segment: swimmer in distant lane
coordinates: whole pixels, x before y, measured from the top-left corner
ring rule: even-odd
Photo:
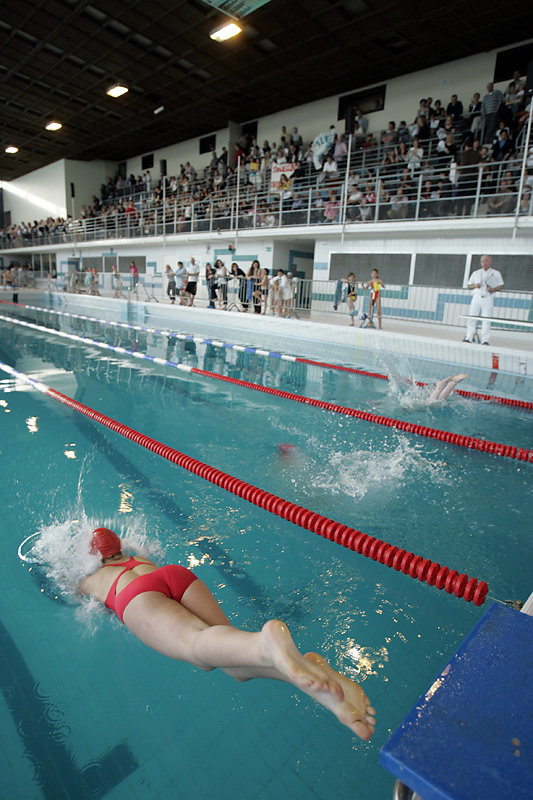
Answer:
[[[458,374],[460,375],[451,376],[438,381],[432,393],[429,398],[429,400],[434,402],[439,401],[445,401],[448,397],[455,389],[458,383],[469,376],[466,374]]]
[[[375,713],[361,687],[353,681],[332,669],[318,653],[300,654],[286,625],[279,620],[269,619],[259,632],[250,633],[233,627],[206,585],[187,569],[177,565],[168,565],[160,568],[144,557],[126,557],[121,551],[121,541],[114,531],[99,527],[93,533],[90,546],[91,553],[101,555],[101,566],[81,582],[78,591],[103,603],[119,617],[129,630],[146,645],[168,657],[189,663],[207,671],[219,668],[239,682],[257,678],[268,678],[286,682],[296,687],[328,709],[360,738],[367,740],[374,734]]]

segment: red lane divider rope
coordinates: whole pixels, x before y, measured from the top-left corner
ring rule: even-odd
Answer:
[[[192,373],[212,378],[236,385],[273,395],[355,418],[389,427],[409,433],[435,439],[466,448],[521,461],[528,461],[533,463],[533,449],[521,448],[474,437],[461,435],[446,431],[354,409],[265,386],[203,370],[198,368],[191,368]]]
[[[54,399],[167,460],[253,504],[290,522],[395,570],[452,594],[478,606],[484,603],[488,590],[488,584],[442,565],[347,526],[284,499],[208,465],[125,425],[63,394],[0,362],[0,369],[23,380]]]
[[[455,393],[468,398],[492,402],[511,406],[528,410],[533,410],[533,402],[519,400],[460,389],[455,389]],[[382,380],[389,381],[390,379],[387,375],[355,368],[311,360],[303,358],[297,357],[296,362],[304,363],[330,369],[343,371]],[[426,382],[416,381],[415,384],[422,387],[430,385]]]
[[[246,388],[316,407],[332,412],[397,429],[409,433],[435,439],[466,448],[514,459],[533,462],[533,449],[527,449],[462,435],[425,426],[354,409],[292,393],[197,368],[187,367],[187,371],[205,377],[226,382]],[[83,339],[84,343],[113,350],[117,349],[96,340]],[[121,353],[128,356],[149,358],[145,355],[123,349]],[[18,320],[9,318],[14,323],[38,328],[44,331],[48,329]],[[176,362],[160,360],[162,364],[166,364],[175,368],[184,367]],[[50,332],[76,339],[80,337],[51,329]]]
[[[467,398],[491,402],[510,406],[527,410],[533,410],[533,402],[519,400],[483,393],[470,391],[462,389],[455,389],[455,393]],[[296,357],[295,361],[299,363],[303,363],[329,369],[360,375],[367,377],[388,381],[391,379],[385,374],[330,363],[307,359],[300,357]],[[0,300],[0,303],[28,308],[27,305],[11,302],[13,301]],[[416,385],[421,386],[426,386],[431,385],[426,382],[416,381]],[[95,318],[89,318],[93,321],[106,322]]]
[[[478,605],[483,604],[488,590],[487,583],[457,572],[430,560],[344,525],[256,487],[206,464],[106,416],[53,389],[48,389],[48,395],[173,463],[255,505],[297,525],[367,557],[437,588]]]

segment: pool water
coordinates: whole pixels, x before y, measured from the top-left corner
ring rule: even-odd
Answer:
[[[0,385],[0,471],[4,508],[3,611],[0,626],[3,702],[0,721],[3,747],[0,795],[29,798],[300,798],[379,800],[392,796],[393,778],[378,765],[378,750],[484,611],[386,568],[271,515],[169,463],[2,373]],[[0,360],[114,418],[207,463],[308,508],[488,582],[493,597],[524,599],[530,592],[528,562],[531,553],[528,508],[531,465],[428,440],[245,389],[114,354],[0,322]],[[242,628],[257,629],[271,616],[286,620],[300,649],[320,651],[335,668],[360,681],[378,711],[378,727],[370,743],[361,742],[328,713],[286,685],[261,680],[239,685],[220,672],[204,673],[148,650],[108,613],[76,601],[35,566],[18,559],[20,542],[35,531],[55,542],[71,527],[104,524],[140,538],[166,561],[189,565],[210,587],[230,618]],[[395,360],[391,383],[189,342],[118,330],[109,326],[61,318],[53,326],[235,377],[436,427],[527,447],[531,441],[533,416],[520,410],[454,397],[443,407],[424,407],[425,389],[413,389],[404,379],[412,376],[413,363]],[[24,317],[51,326],[49,315],[25,312]],[[296,445],[293,454],[284,458],[277,449],[281,442]],[[439,374],[439,364],[427,364],[429,374]],[[368,353],[368,368],[375,368],[377,356]]]

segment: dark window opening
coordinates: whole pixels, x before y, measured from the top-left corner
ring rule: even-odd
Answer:
[[[141,166],[142,170],[147,170],[154,167],[154,155],[153,153],[148,155],[142,156]]]
[[[515,71],[519,70],[521,76],[528,76],[528,66],[533,60],[533,42],[522,46],[511,48],[497,53],[494,74],[494,83],[511,80]]]
[[[243,124],[241,129],[242,135],[246,135],[249,139],[253,138],[257,138],[258,123],[257,120]]]
[[[355,112],[357,108],[365,115],[384,109],[386,92],[386,85],[384,84],[364,91],[356,92],[340,97],[338,107],[338,120],[346,119],[346,133],[353,133]]]
[[[212,134],[212,135],[201,137],[199,141],[199,150],[200,154],[207,153],[216,150],[216,134]]]

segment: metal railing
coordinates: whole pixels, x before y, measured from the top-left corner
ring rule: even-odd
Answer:
[[[317,313],[334,313],[346,316],[347,320],[357,325],[365,327],[376,320],[380,312],[383,319],[396,319],[417,321],[440,325],[464,325],[464,315],[468,313],[472,295],[468,289],[460,287],[456,288],[412,285],[387,285],[381,292],[380,305],[372,307],[369,288],[364,288],[366,281],[359,283],[355,300],[348,298],[346,281],[296,279],[294,283],[294,299],[285,316],[299,316],[310,311]],[[509,330],[531,331],[530,325],[526,325],[533,308],[533,293],[505,290],[494,295],[494,316],[502,322],[494,323]]]
[[[250,174],[240,165],[232,183],[221,193],[197,199],[157,191],[140,195],[130,211],[118,212],[112,206],[98,216],[83,218],[30,230],[23,225],[0,231],[0,249],[20,248],[113,239],[176,235],[185,233],[231,231],[299,226],[338,224],[345,226],[365,222],[443,219],[450,217],[523,216],[533,214],[532,192],[524,184],[526,150],[525,142],[531,138],[528,125],[522,157],[498,162],[485,161],[478,165],[460,167],[445,153],[440,153],[435,139],[421,144],[425,155],[392,162],[387,158],[396,150],[394,146],[379,148],[374,154],[350,149],[346,157],[339,160],[340,169],[336,173],[310,172],[293,180],[291,186],[281,190],[272,186],[267,170],[262,183],[250,183]]]
[[[469,312],[472,293],[466,288],[437,287],[407,284],[387,285],[381,292],[381,304],[372,307],[366,281],[358,282],[356,299],[348,297],[346,280],[313,280],[294,277],[289,274],[280,279],[229,275],[223,279],[209,282],[204,279],[199,280],[195,304],[223,310],[272,315],[297,319],[320,315],[335,315],[346,318],[346,324],[364,327],[378,324],[380,314],[384,325],[388,319],[429,323],[439,325],[465,326],[465,317]],[[134,287],[129,275],[123,273],[118,293],[114,293],[116,283],[111,286],[110,273],[100,274],[97,286],[81,280],[72,281],[73,272],[42,283],[51,291],[72,291],[90,294],[113,295],[132,300],[166,302],[166,281],[154,281],[151,276],[141,275],[139,283]],[[494,326],[506,330],[517,330],[524,333],[533,332],[529,319],[533,311],[533,292],[504,290],[494,295]],[[185,295],[179,292],[175,303],[187,302]]]

